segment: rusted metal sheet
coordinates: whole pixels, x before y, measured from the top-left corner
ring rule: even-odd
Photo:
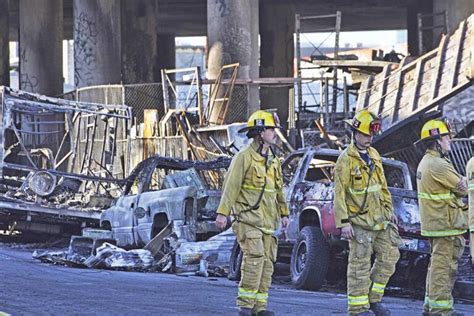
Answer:
[[[456,32],[452,35],[443,37],[437,48],[410,62],[405,58],[397,69],[388,65],[381,74],[369,78],[362,87],[360,91],[357,106],[358,110],[366,108],[381,116],[384,133],[378,141],[414,121],[421,115],[441,104],[472,85],[474,77],[474,15],[471,15],[468,19],[462,22]]]

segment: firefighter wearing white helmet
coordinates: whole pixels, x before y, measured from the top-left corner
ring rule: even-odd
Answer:
[[[419,164],[417,170],[417,178],[418,200],[421,218],[421,235],[429,238],[431,249],[431,257],[426,282],[426,289],[424,307],[424,315],[459,315],[453,308],[453,301],[452,292],[457,272],[458,260],[462,255],[464,248],[465,241],[462,236],[468,229],[468,216],[467,207],[460,198],[467,195],[467,181],[454,168],[447,156],[450,149],[451,137],[450,126],[446,120],[430,120],[423,125],[419,142],[423,143],[427,148],[426,152]]]
[[[276,134],[275,129],[280,127],[278,117],[271,113],[259,110],[251,115],[245,128],[238,132],[246,132],[248,137],[253,139],[252,143],[238,152],[234,157],[225,178],[216,224],[218,228],[223,229],[227,226],[227,218],[230,214],[235,218],[232,227],[243,254],[241,269],[241,279],[238,289],[237,304],[239,308],[239,315],[272,315],[275,314],[267,309],[268,293],[273,272],[273,264],[276,260],[277,250],[277,239],[273,234],[278,228],[281,222],[285,228],[288,224],[288,208],[284,199],[281,165],[279,160],[274,154],[270,146],[276,143]]]
[[[351,126],[353,133],[352,143],[342,152],[337,161],[335,171],[335,192],[334,203],[336,222],[336,226],[341,229],[341,236],[349,241],[349,255],[347,273],[348,312],[353,315],[390,315],[388,308],[381,303],[385,288],[395,269],[395,265],[399,258],[399,252],[398,247],[401,241],[397,229],[397,219],[393,212],[391,196],[387,186],[380,155],[371,145],[373,138],[381,133],[381,121],[376,115],[366,110],[362,110],[356,114],[353,120],[346,122]],[[374,252],[376,259],[374,264],[371,268],[371,256]]]

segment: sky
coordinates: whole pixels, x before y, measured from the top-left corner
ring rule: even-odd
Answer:
[[[340,46],[343,47],[347,44],[351,47],[356,47],[358,43],[362,43],[364,47],[379,46],[387,46],[405,43],[407,40],[406,30],[394,30],[390,31],[377,31],[355,32],[342,32],[340,35]],[[323,42],[328,45],[321,45],[324,46],[332,46],[334,42],[334,34],[326,33],[306,33],[301,35],[301,43],[309,45],[313,44],[318,46]],[[206,43],[206,37],[180,37],[176,39],[176,45],[200,45],[204,46]]]

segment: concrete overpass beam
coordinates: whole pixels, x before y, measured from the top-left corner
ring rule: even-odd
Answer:
[[[294,32],[295,18],[293,9],[291,5],[284,3],[261,3],[260,8],[260,77],[293,77],[294,42],[293,38]],[[287,126],[289,99],[289,91],[290,87],[281,87],[277,88],[269,87],[263,87],[260,89],[261,109],[277,108],[282,124]]]
[[[121,59],[122,55],[121,42],[121,16],[120,5],[121,1],[109,0],[73,0],[74,32],[74,51],[75,73],[75,83],[76,87],[105,84],[115,84],[121,82]]]
[[[223,0],[219,1],[211,0],[207,0],[207,30],[208,52],[208,78],[213,79],[217,78],[220,69],[222,65],[240,62],[240,67],[238,78],[248,79],[253,78],[257,78],[259,74],[258,63],[258,56],[259,52],[258,45],[258,15],[259,5],[258,0]],[[250,113],[259,108],[259,96],[258,87],[254,86],[250,86],[246,96],[247,102],[247,111],[243,111],[242,107],[229,107],[228,112],[228,116],[234,121],[238,120],[242,121],[246,121]],[[234,90],[234,95],[242,93]]]
[[[62,42],[63,36],[63,0],[20,0],[19,5],[20,39],[19,44],[20,58],[19,62],[20,66],[20,89],[32,92],[53,96],[63,94]]]
[[[9,0],[0,0],[0,85],[10,86],[9,69]]]

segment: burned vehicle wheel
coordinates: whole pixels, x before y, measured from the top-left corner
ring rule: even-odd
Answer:
[[[319,227],[306,226],[301,230],[296,243],[293,248],[292,252],[290,268],[292,281],[297,289],[317,290],[321,287],[326,277],[329,263],[329,246],[324,237],[323,233]]]
[[[241,273],[240,268],[241,268],[242,258],[243,254],[237,241],[235,241],[233,246],[231,255],[230,259],[229,268],[228,279],[231,280],[235,281],[239,281],[241,277]]]

